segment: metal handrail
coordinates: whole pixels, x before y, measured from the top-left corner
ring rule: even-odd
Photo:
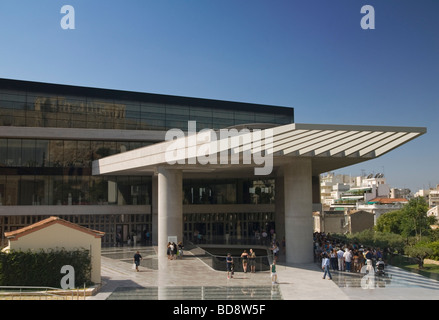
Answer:
[[[24,296],[40,296],[60,297],[65,300],[69,295],[73,301],[75,289],[71,290],[66,290],[58,288],[41,286],[42,287],[36,286],[0,286],[0,290],[0,296],[13,296],[12,297],[19,295],[20,299]],[[79,288],[75,290],[77,294],[77,298],[79,301]],[[19,291],[11,291],[9,290],[19,289]],[[84,301],[85,299],[85,289],[84,291]],[[2,290],[7,290],[5,291],[1,291]]]
[[[227,255],[221,255],[213,254],[208,251],[204,248],[200,247],[200,246],[189,241],[185,241],[185,247],[190,250],[196,249],[202,251],[201,255],[211,261],[207,261],[200,256],[199,258],[213,269],[218,270],[225,268],[225,264],[220,263],[221,266],[218,269],[218,260],[225,260]],[[266,265],[267,271],[272,260],[272,254],[268,254],[268,247],[264,246],[263,245],[261,249],[267,249],[267,255],[260,255],[256,257],[258,271],[263,271],[263,265]],[[234,256],[234,259],[239,263],[235,265],[238,271],[241,269],[241,264],[242,258]],[[266,264],[262,262],[265,259],[269,262]]]

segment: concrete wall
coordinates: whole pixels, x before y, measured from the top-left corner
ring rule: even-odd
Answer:
[[[367,229],[370,229],[374,227],[374,214],[364,211],[360,211],[350,214],[349,218],[350,222],[349,225],[350,229],[350,233],[354,233],[363,231]]]
[[[327,233],[336,233],[343,234],[348,229],[344,226],[345,224],[345,216],[344,212],[335,212],[333,213],[328,213],[330,214],[325,213],[323,216],[323,223],[324,227],[322,231],[326,232]]]

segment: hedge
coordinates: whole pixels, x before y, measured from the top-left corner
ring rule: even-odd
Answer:
[[[0,252],[0,286],[39,286],[61,288],[61,280],[66,274],[61,273],[61,268],[65,265],[69,265],[74,268],[75,286],[78,287],[91,284],[91,258],[88,250],[78,250],[68,251],[63,249],[61,250],[51,250],[47,251],[41,250],[37,252],[31,251],[12,251],[8,253]]]

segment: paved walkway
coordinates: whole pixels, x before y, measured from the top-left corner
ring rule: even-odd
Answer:
[[[244,299],[267,300],[378,300],[396,299],[427,300],[439,300],[439,282],[391,266],[387,267],[385,277],[371,276],[359,274],[340,272],[333,272],[333,280],[322,279],[322,272],[317,264],[295,265],[290,265],[280,262],[277,267],[279,284],[272,285],[269,271],[250,273],[237,272],[233,279],[227,279],[226,272],[213,270],[189,251],[185,251],[185,257],[180,260],[158,260],[155,247],[103,248],[102,253],[102,276],[103,284],[98,293],[87,299],[94,300],[119,300],[126,299],[133,300],[137,299],[148,300],[191,300],[223,300]],[[138,272],[132,271],[132,258],[136,250],[139,250],[143,258]]]

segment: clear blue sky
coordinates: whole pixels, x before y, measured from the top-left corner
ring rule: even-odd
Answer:
[[[394,187],[409,187],[413,192],[439,183],[439,1],[433,0],[159,0],[104,1],[100,0],[31,0],[11,1],[1,0],[0,5],[0,77],[17,79],[197,97],[287,106],[295,108],[296,123],[315,123],[408,126],[428,127],[427,134],[379,158],[337,171],[341,173],[360,175],[363,169],[366,173],[384,172],[390,185]],[[62,5],[71,4],[75,10],[75,30],[63,30],[60,25]],[[375,30],[363,30],[359,24],[363,15],[360,11],[363,5],[372,5],[375,10]]]

